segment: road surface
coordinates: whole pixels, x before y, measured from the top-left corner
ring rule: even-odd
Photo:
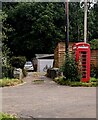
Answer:
[[[57,84],[53,81],[51,79],[47,78],[41,74],[42,75],[38,75],[35,73],[29,73],[27,77],[24,80],[25,83],[23,85],[19,85],[14,87],[6,87],[2,89],[3,96],[3,107],[2,111],[8,113],[16,115],[17,117],[28,118],[96,118],[96,88],[94,87],[76,87],[62,86]],[[40,81],[37,83],[32,81],[34,81],[35,80],[42,80],[42,82]]]

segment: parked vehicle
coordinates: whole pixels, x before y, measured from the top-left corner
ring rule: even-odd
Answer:
[[[27,61],[24,66],[24,69],[28,71],[34,71],[33,65],[31,61]]]

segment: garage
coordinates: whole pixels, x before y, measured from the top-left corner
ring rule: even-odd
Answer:
[[[53,66],[54,58],[54,54],[36,54],[37,64],[37,71],[40,72],[46,72],[48,68],[52,68]]]

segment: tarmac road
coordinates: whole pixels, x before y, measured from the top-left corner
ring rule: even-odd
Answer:
[[[50,79],[42,75],[37,76],[35,73],[29,73],[27,77],[23,80],[27,83],[22,84],[24,85],[20,85],[13,87],[6,87],[2,89],[3,96],[3,107],[2,111],[8,113],[17,115],[17,117],[28,118],[96,118],[96,88],[94,87],[71,87],[58,85]],[[42,80],[42,82],[36,83],[31,81],[37,80]]]

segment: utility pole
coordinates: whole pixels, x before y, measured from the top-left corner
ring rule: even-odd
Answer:
[[[87,13],[88,9],[87,0],[84,0],[84,41],[86,44],[87,40]]]
[[[69,41],[69,5],[68,0],[66,0],[65,3],[65,9],[66,19],[65,23],[66,21],[66,32],[65,30],[66,34],[66,39],[65,43],[66,47],[66,53],[68,53],[68,49]]]
[[[87,40],[87,15],[88,9],[90,9],[95,5],[93,4],[97,4],[97,0],[81,0],[80,3],[80,7],[83,8],[84,8],[84,41],[86,44]]]

